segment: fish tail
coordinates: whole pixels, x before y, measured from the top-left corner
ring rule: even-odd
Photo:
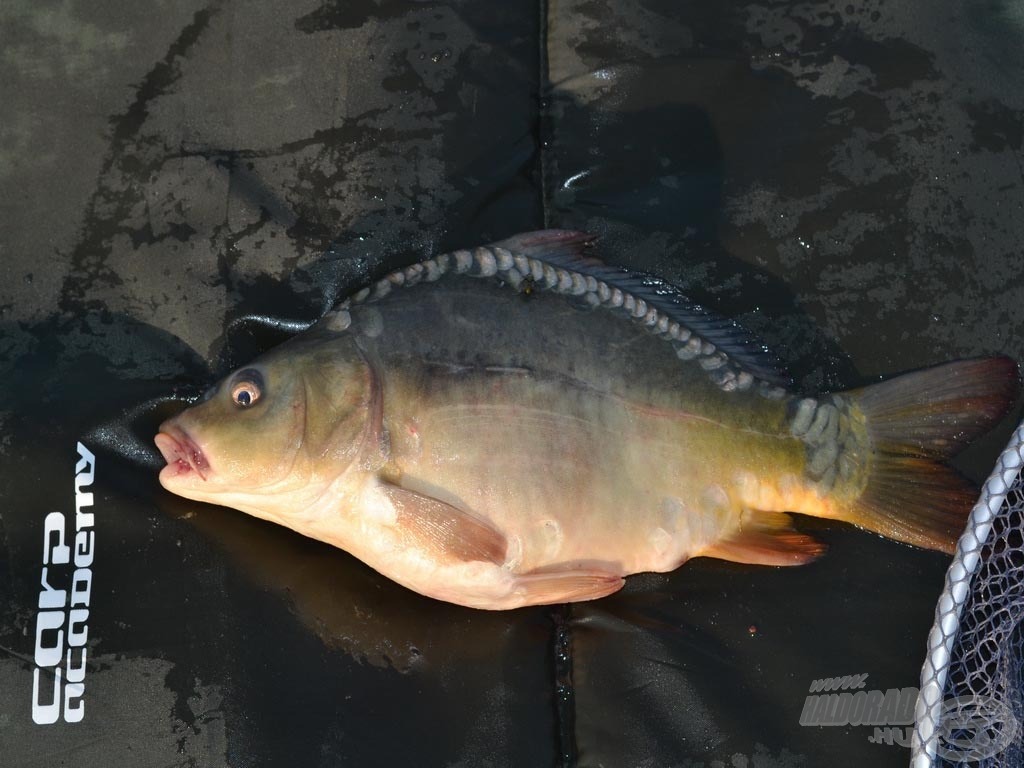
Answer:
[[[834,405],[854,415],[847,425],[848,445],[809,450],[808,467],[812,470],[828,462],[814,459],[824,451],[835,451],[838,477],[855,463],[861,470],[846,473],[859,476],[860,494],[850,503],[837,505],[835,516],[866,529],[912,545],[952,553],[977,496],[976,488],[945,462],[976,437],[988,431],[1007,413],[1019,394],[1020,380],[1016,363],[1005,356],[955,361],[904,375],[857,390],[831,396]]]

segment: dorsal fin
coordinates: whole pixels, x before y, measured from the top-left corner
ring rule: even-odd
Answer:
[[[578,231],[546,230],[521,234],[491,245],[443,254],[396,271],[338,304],[338,309],[384,296],[394,287],[435,280],[448,273],[498,278],[517,288],[529,287],[576,296],[593,305],[621,311],[673,344],[679,359],[697,361],[718,385],[727,390],[749,388],[757,381],[763,394],[778,398],[789,381],[765,347],[759,344],[740,325],[693,302],[673,286],[653,276],[610,265],[583,253],[596,237]]]
[[[791,382],[774,355],[739,324],[692,301],[673,285],[652,275],[607,264],[596,258],[585,254],[585,250],[596,240],[595,236],[577,231],[557,230],[545,230],[518,235],[498,243],[493,247],[504,247],[513,252],[517,250],[554,266],[592,276],[640,299],[722,351],[742,368],[764,381],[781,386],[788,386]]]

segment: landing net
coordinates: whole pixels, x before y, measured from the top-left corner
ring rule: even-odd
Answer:
[[[944,590],[938,602],[921,679],[912,744],[912,768],[925,768],[968,765],[984,768],[1020,768],[1024,763],[1021,724],[1024,720],[1024,630],[1020,624],[1024,609],[1024,475],[1020,472],[1024,458],[1024,422],[1016,430],[985,485],[958,544],[955,557],[947,573]]]

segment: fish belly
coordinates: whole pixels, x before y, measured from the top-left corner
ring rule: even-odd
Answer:
[[[485,518],[508,537],[506,569],[519,574],[547,568],[598,568],[619,574],[672,570],[734,532],[751,500],[785,503],[779,487],[795,486],[803,455],[795,441],[732,422],[718,414],[641,403],[562,380],[544,380],[523,371],[433,372],[433,383],[385,393],[385,409],[393,462],[404,486]]]

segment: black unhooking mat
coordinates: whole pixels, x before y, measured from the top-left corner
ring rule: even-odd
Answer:
[[[629,0],[418,2],[378,0],[87,2],[4,2],[0,147],[0,763],[4,766],[744,766],[904,766],[906,723],[814,725],[804,708],[814,680],[865,674],[864,691],[914,688],[947,558],[882,540],[840,524],[799,523],[832,547],[816,564],[785,570],[698,559],[672,574],[632,577],[623,593],[592,603],[487,614],[437,602],[402,589],[341,552],[232,511],[172,498],[156,483],[155,425],[220,375],[319,316],[336,298],[390,269],[433,253],[550,225],[594,231],[605,259],[655,272],[756,331],[788,364],[798,388],[810,392],[850,386],[952,358],[999,352],[1022,358],[1024,20],[1011,3],[944,0],[726,3]],[[958,462],[974,479],[984,478],[1014,419]]]

